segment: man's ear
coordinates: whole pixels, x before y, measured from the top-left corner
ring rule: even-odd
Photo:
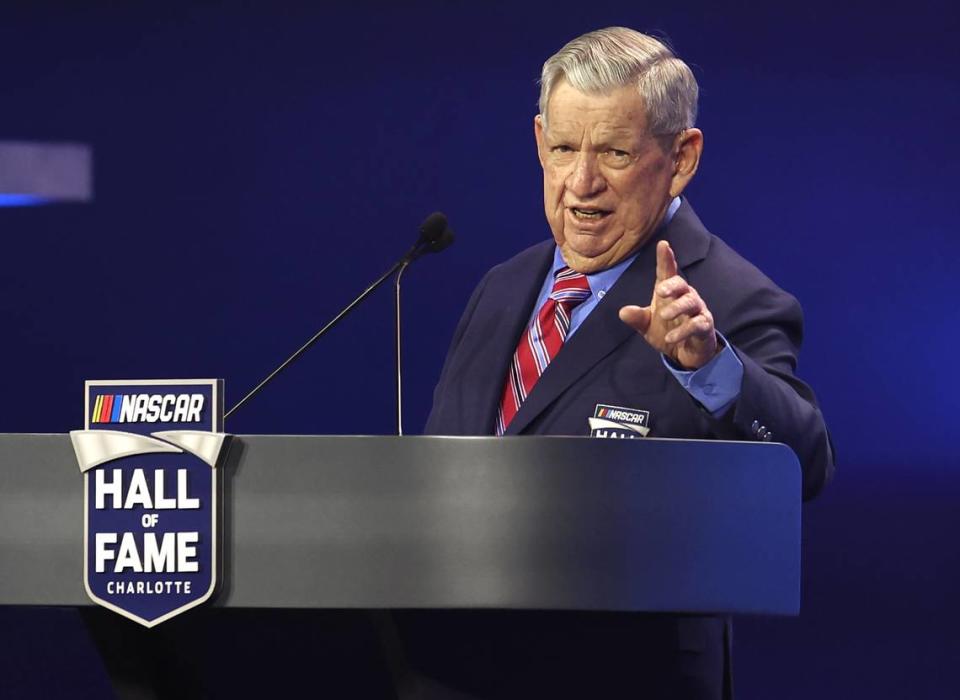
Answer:
[[[671,150],[674,160],[674,169],[670,187],[670,194],[672,198],[681,194],[696,172],[701,158],[703,147],[703,134],[699,129],[690,128],[682,130],[675,138]]]
[[[538,158],[542,168],[544,166],[544,150],[543,137],[544,139],[542,118],[539,114],[534,117],[534,127]]]

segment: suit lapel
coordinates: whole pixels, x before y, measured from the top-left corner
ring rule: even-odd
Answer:
[[[519,434],[569,387],[623,343],[635,335],[635,331],[619,320],[619,309],[627,304],[647,305],[650,301],[656,277],[656,246],[658,241],[665,238],[671,243],[681,269],[703,258],[709,245],[709,239],[692,209],[684,200],[670,224],[642,247],[637,257],[548,366],[506,430],[507,435]],[[509,352],[512,358],[519,332],[514,337],[514,345]],[[541,274],[538,284],[543,283]],[[504,376],[507,364],[503,365]]]
[[[525,255],[511,261],[497,281],[497,287],[490,289],[491,307],[497,313],[496,332],[491,332],[481,339],[482,345],[480,352],[482,363],[478,369],[477,395],[471,405],[476,408],[477,414],[470,423],[477,426],[478,434],[486,431],[492,434],[496,416],[508,370],[521,335],[525,330],[546,274],[553,260],[554,245],[552,240],[537,246],[529,251],[529,256]]]

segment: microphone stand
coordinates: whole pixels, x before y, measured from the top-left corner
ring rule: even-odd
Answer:
[[[410,261],[405,261],[399,268],[394,281],[395,297],[395,330],[396,350],[395,354],[396,358],[396,391],[397,413],[397,436],[403,436],[402,412],[402,394],[401,355],[402,351],[401,346],[401,316],[400,287],[401,277],[403,273],[408,266]]]

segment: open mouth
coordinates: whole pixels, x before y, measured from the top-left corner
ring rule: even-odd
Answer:
[[[570,210],[575,218],[586,221],[589,220],[598,220],[603,218],[610,214],[610,211],[588,207],[571,207]]]

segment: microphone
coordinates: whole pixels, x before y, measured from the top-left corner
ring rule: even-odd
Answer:
[[[281,372],[302,356],[308,350],[328,331],[347,315],[389,277],[397,271],[397,307],[399,313],[399,276],[412,262],[424,254],[440,252],[452,244],[454,237],[453,231],[449,228],[446,216],[439,212],[434,212],[420,225],[420,235],[417,241],[405,255],[393,265],[315,334],[267,376],[224,415],[224,420],[258,393]],[[399,316],[397,322],[397,345],[399,353]],[[398,382],[398,403],[400,394],[400,387]]]
[[[417,241],[400,262],[408,264],[426,253],[434,253],[442,251],[453,242],[453,231],[449,228],[446,216],[440,212],[433,212],[420,226],[420,235]]]
[[[433,253],[439,253],[453,243],[454,239],[454,235],[452,230],[446,227],[443,232],[436,240],[429,242],[424,252]]]

